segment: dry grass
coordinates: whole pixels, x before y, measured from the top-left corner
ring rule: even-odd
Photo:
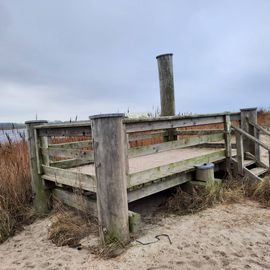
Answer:
[[[55,210],[55,215],[53,215],[48,237],[55,245],[59,246],[63,246],[78,247],[81,239],[82,239],[90,234],[98,234],[98,227],[97,220],[92,217],[82,213],[83,212],[75,212],[68,208],[63,206],[59,201]]]
[[[270,207],[270,176],[268,176],[264,178],[263,181],[259,182],[257,185],[253,194],[253,198],[258,201],[260,202],[263,207]]]
[[[25,141],[19,141],[21,142],[14,143],[0,144],[0,243],[4,241],[18,229],[20,228],[22,224],[28,221],[32,216],[30,208],[31,196],[31,185],[27,145]]]
[[[126,246],[117,239],[112,239],[112,241],[103,246],[94,246],[89,248],[91,253],[101,258],[103,258],[107,259],[116,257],[126,251]]]
[[[180,214],[188,214],[197,212],[213,206],[220,203],[224,203],[228,204],[233,203],[238,203],[242,202],[247,198],[258,201],[262,206],[266,207],[270,207],[270,177],[266,177],[262,182],[257,182],[250,180],[247,178],[232,178],[226,179],[223,183],[217,182],[209,182],[204,186],[193,186],[192,192],[188,192],[184,191],[181,187],[178,187],[175,193],[171,196],[168,199],[165,203],[165,209],[172,212]]]
[[[165,208],[179,214],[188,214],[197,212],[212,206],[217,203],[218,203],[222,200],[223,190],[223,185],[219,182],[214,181],[210,181],[204,186],[194,186],[191,192],[184,191],[181,187],[176,188],[176,193],[171,196],[165,203]]]

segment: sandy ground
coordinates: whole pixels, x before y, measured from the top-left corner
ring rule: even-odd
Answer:
[[[154,241],[157,234],[168,234],[172,242],[171,245],[166,237],[162,237],[159,242],[144,246],[136,242],[132,243],[125,253],[115,259],[103,260],[90,253],[87,249],[78,250],[66,247],[57,247],[47,239],[47,235],[50,218],[40,220],[31,225],[26,227],[24,231],[0,245],[0,269],[45,269],[49,270],[58,269],[182,269],[270,269],[270,210],[261,208],[253,202],[247,202],[243,204],[227,205],[221,205],[193,215],[183,216],[177,216],[171,215],[163,218],[155,225],[148,224],[144,226],[143,236],[139,240],[145,242]]]

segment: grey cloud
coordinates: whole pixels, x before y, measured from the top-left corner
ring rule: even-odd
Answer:
[[[91,114],[118,110],[149,111],[159,106],[159,90],[156,60],[155,56],[161,53],[173,52],[176,95],[176,107],[178,112],[209,112],[231,110],[237,110],[244,106],[268,106],[270,67],[270,43],[269,32],[270,18],[268,14],[270,2],[262,0],[220,1],[131,1],[66,1],[2,0],[0,7],[0,106],[1,110],[0,121],[23,121],[37,113],[51,120],[61,117],[66,118],[78,114],[84,118]],[[32,95],[28,102],[27,95]]]

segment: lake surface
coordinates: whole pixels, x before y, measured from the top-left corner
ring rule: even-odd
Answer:
[[[0,130],[0,143],[1,143],[10,142],[8,141],[14,142],[19,141],[25,138],[26,138],[27,134],[26,129],[14,129],[10,130]]]

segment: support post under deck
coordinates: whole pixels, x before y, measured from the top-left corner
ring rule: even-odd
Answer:
[[[97,184],[97,205],[100,237],[102,244],[107,244],[116,239],[124,244],[129,242],[128,204],[127,199],[128,158],[127,157],[127,145],[125,127],[123,123],[124,114],[110,114],[108,115],[101,115],[91,116],[92,124],[92,130],[95,165]]]

